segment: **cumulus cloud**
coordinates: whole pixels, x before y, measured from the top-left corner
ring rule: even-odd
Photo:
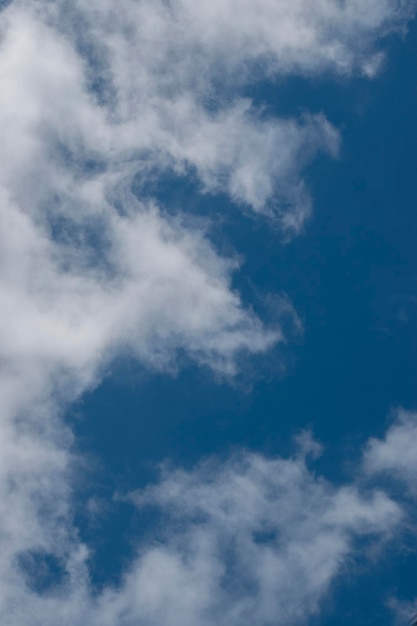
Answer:
[[[158,548],[150,550],[142,556],[145,564],[152,563],[156,566],[152,576],[141,571],[132,573],[145,582],[143,605],[151,614],[150,623],[158,622],[158,614],[179,614],[172,623],[217,624],[289,624],[304,623],[307,617],[318,610],[320,602],[349,555],[353,553],[356,537],[386,534],[398,523],[401,513],[397,505],[379,491],[365,498],[354,485],[336,488],[307,469],[304,457],[268,459],[257,454],[244,454],[223,464],[211,460],[192,472],[177,471],[164,477],[161,483],[133,497],[139,507],[145,504],[157,506],[174,522],[174,529]],[[179,603],[174,612],[164,607],[164,590],[158,589],[158,565],[162,568],[165,559],[171,563],[173,582],[185,576],[197,582],[203,602],[197,607],[198,613],[190,620]],[[152,586],[161,600],[151,603],[145,594]]]
[[[415,513],[417,498],[417,451],[416,447],[417,435],[417,413],[399,408],[395,414],[395,419],[382,438],[370,438],[364,452],[363,467],[365,474],[377,481],[382,478],[387,482],[386,489],[398,497],[398,485],[402,486],[407,496],[409,507],[410,527],[415,529],[416,518]],[[398,623],[409,622],[410,616],[417,615],[417,598],[412,602],[407,602],[395,598],[390,600],[390,606],[398,619]],[[415,530],[411,532],[415,535]]]
[[[90,164],[90,179],[95,167],[107,171],[107,183],[115,184],[113,176],[121,175],[127,185],[132,169],[144,179],[151,169],[196,173],[205,191],[228,193],[234,201],[275,216],[286,231],[297,232],[310,212],[310,198],[302,180],[302,169],[319,149],[336,154],[339,136],[322,115],[305,117],[301,120],[267,117],[240,96],[239,86],[273,75],[308,74],[326,71],[348,74],[356,70],[369,74],[380,54],[375,45],[376,38],[402,26],[411,13],[414,3],[374,2],[297,2],[240,2],[238,8],[233,1],[198,6],[191,2],[118,2],[47,3],[16,0],[3,12],[2,71],[2,118],[8,120],[3,145],[8,158],[3,176],[15,177],[23,164],[32,173],[31,184],[24,184],[33,204],[34,191],[45,192],[39,169],[48,166],[48,193],[65,194],[73,189],[75,174],[87,176],[86,163]],[[67,167],[56,172],[59,155]]]
[[[220,257],[206,235],[204,223],[192,228],[182,214],[171,216],[144,192],[148,179],[172,172],[197,178],[200,193],[225,193],[236,206],[270,216],[288,235],[300,232],[313,205],[302,172],[319,150],[336,156],[340,136],[323,114],[306,114],[299,119],[281,118],[256,108],[243,89],[257,79],[325,73],[373,75],[380,61],[379,39],[387,33],[403,28],[413,9],[414,2],[317,2],[313,8],[309,1],[213,2],[122,0],[118,2],[13,0],[0,13],[0,303],[0,443],[0,610],[1,622],[10,626],[166,623],[165,609],[183,624],[207,624],[214,618],[240,625],[258,609],[266,625],[274,610],[282,611],[289,623],[299,619],[284,569],[306,581],[304,609],[313,612],[358,536],[370,532],[385,535],[399,519],[399,509],[383,494],[362,495],[356,486],[338,489],[314,478],[299,460],[272,460],[248,456],[212,470],[204,466],[191,473],[174,473],[141,497],[184,526],[164,537],[158,549],[144,546],[119,590],[107,589],[97,597],[89,587],[88,550],[79,540],[72,521],[72,501],[78,472],[71,431],[62,418],[68,404],[98,383],[115,355],[126,354],[153,368],[174,367],[179,352],[223,375],[234,375],[241,352],[262,353],[284,339],[279,322],[267,328],[231,286],[237,259]],[[227,567],[249,567],[248,572],[224,583]],[[246,497],[261,508],[255,517],[246,517]],[[297,506],[307,500],[309,520],[298,521]],[[221,556],[220,546],[231,540],[230,562]],[[237,495],[224,512],[224,498],[233,487]],[[323,559],[320,578],[312,577],[312,566]],[[186,500],[186,490],[194,494],[195,503]],[[178,502],[185,512],[178,519]],[[285,537],[287,521],[293,532]]]
[[[416,448],[417,434],[417,414],[400,408],[396,414],[396,418],[382,439],[373,438],[369,441],[364,458],[364,470],[371,475],[384,474],[404,482],[413,496],[417,497],[417,486],[416,482],[417,472],[417,452]]]
[[[166,469],[159,482],[128,497],[136,506],[156,508],[161,521],[154,534],[154,542],[141,545],[118,587],[108,587],[98,594],[90,588],[86,568],[87,550],[69,533],[56,545],[52,536],[47,543],[29,551],[6,572],[11,583],[4,591],[4,603],[0,608],[1,620],[14,625],[84,624],[132,626],[138,624],[157,626],[167,623],[190,626],[268,624],[301,624],[319,609],[334,580],[364,548],[363,540],[380,543],[390,537],[402,518],[401,508],[382,491],[362,492],[358,484],[334,486],[308,468],[304,452],[292,458],[267,458],[259,454],[243,453],[224,462],[212,459],[189,471]],[[46,569],[54,557],[64,571],[56,585],[39,589],[39,576],[34,576],[30,566],[33,561]]]

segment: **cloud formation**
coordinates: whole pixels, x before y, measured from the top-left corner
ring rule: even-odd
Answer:
[[[231,286],[238,260],[220,257],[205,233],[205,224],[191,227],[182,213],[173,217],[144,192],[147,181],[170,173],[197,178],[200,193],[222,193],[241,208],[269,216],[286,234],[298,234],[311,211],[312,202],[302,174],[319,150],[336,157],[340,135],[323,114],[306,114],[299,119],[279,118],[255,107],[243,90],[255,80],[324,73],[373,75],[381,64],[380,37],[404,27],[414,7],[414,2],[356,2],[307,1],[211,2],[124,0],[118,2],[14,0],[0,13],[0,299],[3,307],[0,319],[0,551],[0,618],[8,626],[164,624],[167,610],[178,623],[197,626],[223,620],[240,626],[258,610],[265,625],[278,610],[288,623],[297,623],[301,610],[314,613],[358,535],[388,535],[400,519],[399,507],[383,493],[362,494],[356,485],[340,489],[315,478],[300,459],[271,461],[260,456],[243,456],[213,470],[205,465],[190,473],[174,472],[142,496],[176,524],[157,549],[145,545],[119,590],[108,588],[98,597],[89,586],[88,549],[79,540],[71,518],[79,464],[72,450],[73,436],[62,418],[67,405],[100,381],[113,358],[125,353],[151,368],[174,367],[180,353],[222,375],[234,375],[241,353],[263,353],[284,339],[279,322],[267,328]],[[302,607],[297,607],[283,570],[306,581]],[[230,562],[220,554],[225,542],[231,545]],[[307,503],[307,517],[299,521],[299,508]],[[237,573],[224,584],[225,574],[231,566]],[[247,511],[247,497],[255,509],[252,518]],[[312,571],[321,562],[320,578]],[[235,494],[224,511],[231,490]]]
[[[132,626],[138,624],[157,626],[165,624],[168,616],[172,625],[207,626],[213,624],[239,626],[250,624],[301,624],[319,609],[335,578],[364,548],[359,539],[380,543],[390,538],[404,516],[399,505],[380,490],[362,492],[359,483],[336,487],[309,470],[303,452],[292,458],[267,458],[257,454],[243,453],[225,462],[213,459],[188,472],[167,470],[158,483],[128,497],[139,507],[155,507],[161,517],[161,527],[153,542],[138,546],[138,556],[133,560],[120,585],[95,594],[88,581],[86,549],[69,533],[56,544],[53,538],[23,553],[26,560],[19,559],[6,573],[10,582],[0,614],[4,622],[19,625],[80,624]],[[39,590],[39,579],[27,565],[30,558],[46,568],[54,557],[63,569],[60,583]]]
[[[371,475],[387,475],[404,483],[414,498],[417,497],[417,487],[416,483],[417,469],[417,456],[415,444],[417,437],[417,414],[400,408],[396,414],[396,420],[389,428],[383,439],[372,438],[369,442],[364,458],[364,470]]]
[[[146,623],[160,623],[163,615],[172,615],[174,624],[290,624],[305,623],[306,618],[317,611],[324,596],[349,555],[355,554],[355,538],[388,535],[399,521],[401,514],[397,504],[378,491],[363,497],[358,488],[352,485],[336,488],[307,469],[304,457],[269,459],[256,454],[244,454],[223,464],[213,460],[190,472],[176,471],[163,478],[161,483],[135,497],[138,505],[153,504],[165,513],[164,521],[174,519],[174,530],[160,546],[145,553],[140,567],[129,575],[136,578],[140,596],[138,608],[150,614]],[[165,591],[157,583],[163,571],[173,578],[168,588],[175,590],[167,607]],[[182,579],[187,579],[186,587],[194,603],[182,607],[184,598],[180,590]]]

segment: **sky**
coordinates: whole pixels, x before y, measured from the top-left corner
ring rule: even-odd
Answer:
[[[415,156],[417,152],[417,3],[413,0],[161,0],[0,0],[0,623],[5,626],[308,626],[406,624],[417,611],[417,238]]]

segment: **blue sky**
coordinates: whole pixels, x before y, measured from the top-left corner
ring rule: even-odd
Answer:
[[[14,0],[1,10],[0,79],[1,158],[0,177],[1,260],[0,295],[4,312],[0,325],[2,422],[1,507],[0,617],[6,625],[204,626],[402,624],[417,611],[416,558],[417,393],[415,382],[417,346],[416,154],[417,150],[417,31],[414,2],[248,0],[205,3],[119,0],[67,3]]]

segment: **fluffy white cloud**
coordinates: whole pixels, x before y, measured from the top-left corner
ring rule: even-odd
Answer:
[[[291,459],[268,459],[256,454],[245,454],[224,464],[212,460],[191,473],[175,472],[167,475],[161,483],[134,498],[138,505],[149,504],[158,506],[173,522],[174,532],[169,530],[159,546],[145,552],[140,568],[129,575],[137,580],[139,590],[139,608],[149,614],[149,623],[160,623],[162,615],[174,615],[173,623],[206,624],[289,624],[304,623],[307,617],[318,610],[320,602],[343,565],[348,555],[354,553],[355,537],[388,533],[399,521],[400,511],[396,504],[378,491],[364,498],[355,486],[334,487],[308,470],[303,457]],[[171,565],[166,570],[172,578],[171,588],[185,577],[194,602],[190,619],[190,606],[182,606],[183,598],[181,593],[166,598],[164,589],[157,584],[165,563]]]
[[[416,446],[417,436],[417,413],[403,409],[397,409],[395,419],[382,439],[374,438],[370,439],[364,452],[363,465],[364,472],[378,481],[381,477],[391,484],[391,491],[398,496],[398,484],[405,486],[408,497],[409,523],[411,529],[415,528],[416,521],[417,483],[417,450]],[[401,601],[397,599],[391,599],[390,604],[397,617],[399,623],[409,622],[412,615],[417,615],[417,597],[413,603]]]
[[[295,623],[300,614],[284,570],[305,580],[304,611],[314,611],[353,544],[353,538],[369,531],[385,535],[398,521],[399,509],[382,493],[363,497],[355,486],[338,490],[313,477],[301,462],[247,457],[212,470],[204,466],[191,474],[175,473],[145,496],[178,520],[158,549],[144,546],[119,591],[108,589],[96,597],[88,582],[87,549],[79,542],[70,511],[78,464],[71,450],[72,434],[61,418],[67,405],[99,381],[114,356],[127,353],[152,368],[175,367],[178,351],[222,374],[234,374],[239,354],[264,352],[283,338],[279,323],[267,329],[230,286],[238,261],[219,257],[200,226],[191,228],[183,216],[170,217],[143,193],[149,177],[162,177],[168,172],[197,176],[203,193],[225,192],[236,204],[273,217],[287,233],[298,233],[312,208],[302,171],[319,150],[337,155],[339,135],[322,114],[293,119],[275,118],[241,96],[243,86],[259,78],[325,72],[373,74],[380,60],[376,39],[403,26],[415,3],[317,1],[246,2],[80,1],[15,0],[1,11],[0,36],[0,435],[0,622],[8,626],[165,624],[167,611],[183,624],[198,625],[224,620],[239,625],[258,610],[265,625],[276,610]],[[220,547],[240,541],[243,549],[223,558]],[[227,567],[236,567],[237,575],[223,584]],[[235,493],[226,512],[224,500],[232,489]],[[55,571],[55,584],[48,585],[48,571]],[[247,502],[260,509],[249,516]],[[299,518],[305,503],[308,517]],[[179,520],[184,530],[174,530]]]
[[[238,96],[240,86],[268,75],[306,74],[329,70],[345,74],[356,70],[370,73],[381,57],[375,46],[376,38],[404,25],[415,3],[373,2],[283,2],[229,2],[216,3],[123,1],[113,2],[50,3],[38,1],[15,0],[3,14],[2,71],[2,118],[8,121],[3,147],[8,156],[4,174],[15,178],[23,163],[32,173],[31,185],[24,184],[33,204],[33,194],[45,179],[45,158],[55,171],[60,147],[67,157],[65,165],[85,172],[87,161],[107,170],[122,175],[126,184],[131,173],[152,170],[196,171],[206,191],[225,191],[236,201],[276,216],[286,230],[297,233],[310,211],[310,200],[301,178],[301,169],[319,148],[336,154],[338,142],[337,134],[321,115],[300,121],[267,118]],[[72,189],[74,170],[69,180],[56,170],[53,182],[50,178],[49,193],[64,193]]]
[[[362,493],[358,485],[334,486],[308,469],[303,453],[288,459],[281,458],[269,459],[257,454],[244,453],[225,462],[213,459],[190,471],[165,471],[160,482],[129,497],[136,505],[156,507],[162,521],[153,544],[142,544],[119,586],[94,594],[88,582],[85,550],[67,528],[67,535],[61,532],[59,544],[53,534],[47,542],[34,546],[4,572],[11,584],[1,588],[4,600],[0,613],[3,623],[19,626],[46,626],[61,623],[76,626],[86,623],[99,626],[163,625],[168,617],[172,625],[207,626],[214,624],[236,626],[252,624],[302,624],[312,614],[317,612],[333,581],[356,555],[356,541],[360,538],[381,542],[392,534],[403,516],[400,507],[381,491]],[[46,568],[53,554],[65,572],[60,583],[45,589],[39,589],[40,572],[31,570],[31,561]]]
[[[412,495],[417,497],[417,451],[416,447],[417,435],[417,414],[400,408],[396,414],[396,419],[388,430],[383,439],[370,439],[364,458],[364,470],[371,475],[384,474],[401,481],[405,482]]]

